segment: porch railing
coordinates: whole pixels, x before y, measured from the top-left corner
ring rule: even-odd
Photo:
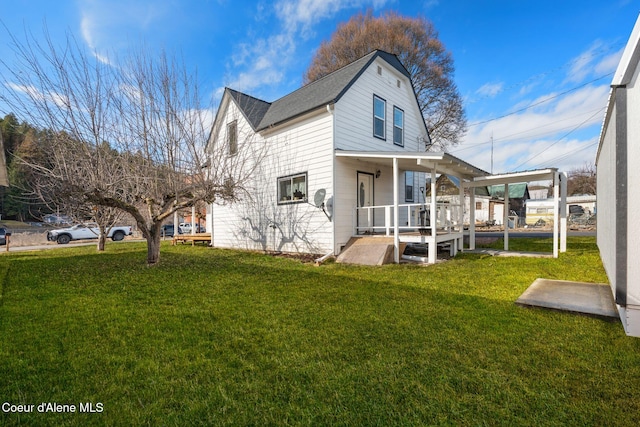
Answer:
[[[435,218],[436,229],[448,232],[462,230],[461,215],[462,205],[453,203],[437,203],[435,216],[431,215],[430,205],[420,204],[398,204],[398,213],[399,219],[398,228],[400,232],[406,232],[419,231],[431,228],[431,219]],[[391,235],[395,224],[393,215],[394,205],[379,205],[381,206],[358,207],[354,209],[353,226],[356,234],[380,234]]]

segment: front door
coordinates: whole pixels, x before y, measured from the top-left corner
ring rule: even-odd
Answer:
[[[374,206],[374,175],[369,173],[359,172],[357,174],[357,207],[360,208]],[[373,231],[374,219],[374,214],[373,209],[358,209],[357,222],[358,230],[358,234],[360,234]]]

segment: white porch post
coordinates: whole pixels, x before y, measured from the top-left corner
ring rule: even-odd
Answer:
[[[509,215],[509,185],[507,182],[504,186],[504,197],[503,218],[504,232],[503,236],[504,240],[504,250],[507,251],[509,250],[509,229],[508,225]]]
[[[192,206],[191,209],[191,232],[192,236],[196,232],[195,225],[195,217],[196,213],[195,210],[195,206]]]
[[[566,172],[562,172],[559,174],[560,180],[560,252],[562,253],[566,252],[567,248],[567,182],[568,178]]]
[[[456,251],[462,251],[464,243],[464,214],[465,206],[464,185],[463,187],[464,179],[461,177],[457,177],[460,181],[460,185],[459,202],[460,206],[459,219],[459,231],[461,237],[457,240]]]
[[[556,258],[558,257],[559,233],[559,198],[560,192],[559,188],[560,174],[561,173],[557,172],[554,175],[554,181],[553,179],[554,187],[554,197],[553,212],[554,210],[553,219],[553,257]]]
[[[475,247],[475,187],[469,187],[470,195],[470,214],[469,235],[469,249],[474,251]]]
[[[398,201],[399,197],[399,192],[398,187],[399,183],[398,158],[394,156],[393,161],[393,202],[394,200],[393,209],[393,215],[394,219],[393,223],[394,233],[394,262],[399,264],[400,260],[400,255],[401,255],[399,251],[400,247],[399,238],[399,223],[398,219],[399,213]]]
[[[436,263],[437,257],[437,248],[436,244],[437,230],[437,204],[436,191],[437,187],[436,182],[436,168],[434,167],[431,172],[431,180],[430,185],[431,189],[430,206],[430,228],[431,234],[428,240],[428,262],[432,264]]]

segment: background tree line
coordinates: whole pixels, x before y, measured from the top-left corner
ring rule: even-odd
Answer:
[[[14,160],[18,157],[31,157],[35,156],[44,149],[43,133],[24,121],[19,121],[15,115],[11,113],[0,119],[0,131],[2,135],[10,187],[0,187],[0,211],[5,219],[12,219],[20,221],[41,221],[44,215],[54,211],[47,208],[46,204],[29,189],[32,178],[31,169]]]

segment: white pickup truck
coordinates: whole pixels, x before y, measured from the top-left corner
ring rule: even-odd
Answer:
[[[99,228],[94,224],[87,225],[79,224],[68,228],[58,229],[48,231],[47,236],[47,241],[57,241],[58,244],[66,244],[73,240],[97,239],[99,236]],[[113,226],[108,233],[107,238],[110,238],[114,241],[119,241],[123,240],[125,236],[133,234],[131,226]]]

